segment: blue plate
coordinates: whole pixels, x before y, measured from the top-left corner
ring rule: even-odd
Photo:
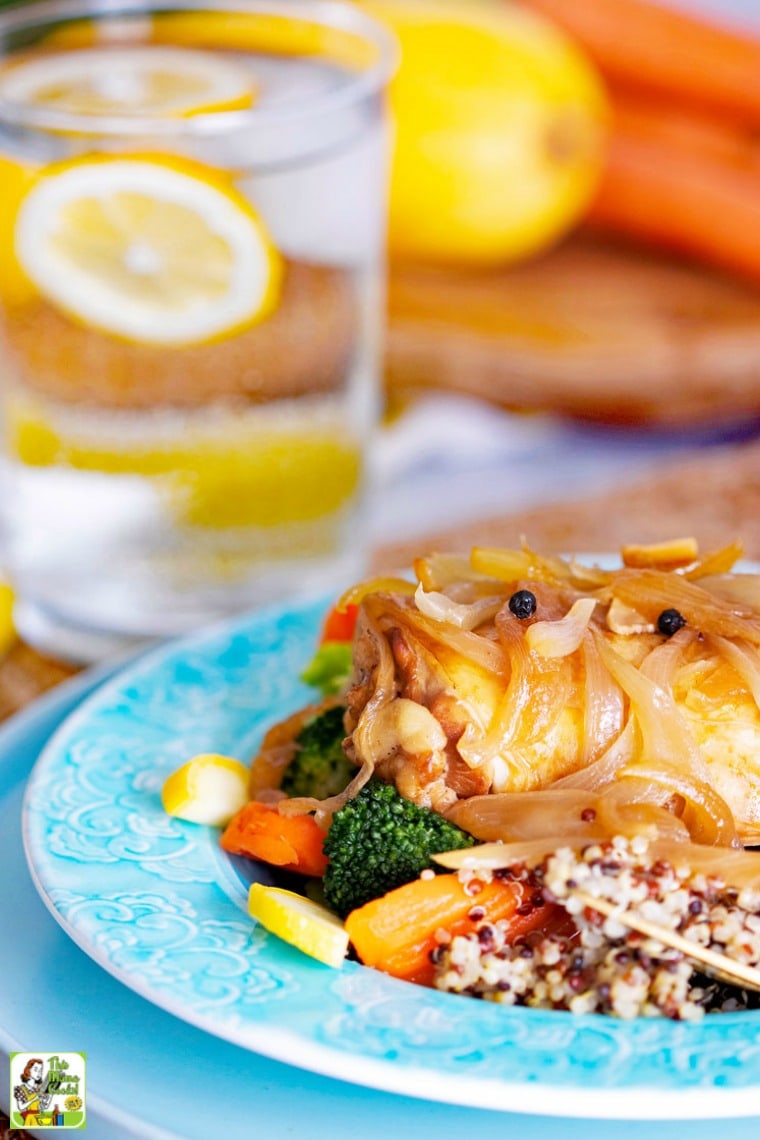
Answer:
[[[328,598],[238,619],[162,648],[126,668],[81,705],[52,739],[34,768],[25,796],[24,831],[28,862],[43,900],[73,940],[103,967],[150,1002],[228,1042],[302,1068],[367,1086],[443,1102],[545,1115],[647,1119],[753,1116],[760,1105],[760,1014],[715,1015],[696,1025],[644,1019],[626,1023],[610,1018],[508,1008],[412,986],[350,962],[334,971],[300,954],[253,923],[246,914],[247,876],[219,849],[217,831],[171,819],[161,810],[160,791],[165,776],[191,755],[205,750],[250,757],[267,726],[314,696],[296,679],[311,655]]]
[[[20,820],[25,777],[48,737],[101,677],[89,673],[63,685],[0,728],[0,867],[0,909],[15,934],[0,940],[0,1068],[9,1064],[9,1051],[83,1050],[87,1055],[87,1139],[101,1140],[203,1140],[216,1135],[278,1139],[287,1136],[323,1140],[379,1140],[435,1135],[436,1140],[460,1140],[464,1136],[477,1136],[478,1140],[502,1140],[509,1135],[531,1140],[610,1140],[610,1122],[520,1115],[426,1102],[331,1080],[250,1053],[183,1022],[139,997],[84,955],[47,913],[32,885],[22,851]],[[691,1120],[682,1124],[615,1122],[615,1140],[664,1140],[687,1135],[689,1140],[715,1140],[715,1121]],[[721,1123],[721,1140],[757,1140],[757,1118]],[[7,1110],[9,1091],[0,1080],[0,1105]]]

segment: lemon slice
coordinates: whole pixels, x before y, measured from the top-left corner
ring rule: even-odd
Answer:
[[[347,953],[349,942],[348,935],[342,922],[331,912],[317,903],[293,892],[255,882],[249,888],[248,913],[269,931],[308,955],[332,967],[340,967]]]
[[[325,519],[347,508],[357,494],[363,475],[362,450],[338,417],[315,401],[301,411],[285,408],[261,408],[177,417],[154,415],[149,426],[141,415],[112,418],[53,406],[15,390],[6,396],[4,429],[7,449],[22,464],[32,467],[66,466],[75,470],[155,479],[172,517],[189,526],[219,530],[238,527],[271,527]]]
[[[252,72],[241,64],[201,50],[147,45],[131,47],[102,47],[28,57],[11,63],[0,72],[0,99],[12,104],[37,107],[78,115],[155,116],[185,117],[203,113],[242,109],[253,105],[256,92]]]
[[[45,296],[75,320],[132,341],[168,346],[182,346],[213,340],[261,320],[277,305],[282,265],[258,215],[225,179],[203,166],[179,159],[152,157],[128,158],[99,156],[62,163],[44,169],[20,204],[14,230],[16,257],[24,273]]]
[[[229,821],[248,801],[249,769],[237,760],[217,754],[200,754],[184,764],[167,778],[163,786],[161,796],[164,809],[170,815],[190,822],[216,826],[225,826]]]
[[[12,588],[6,583],[0,581],[0,657],[5,656],[16,641],[16,632],[13,618],[14,596]]]

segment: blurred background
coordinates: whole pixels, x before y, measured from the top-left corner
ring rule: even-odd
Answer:
[[[752,438],[758,430],[760,357],[760,9],[750,0],[496,0],[382,0],[364,5],[395,29],[403,57],[390,93],[397,133],[391,190],[386,378],[389,418],[381,450],[374,530],[377,543],[416,533],[422,516],[429,529],[601,490],[684,453]]]
[[[646,541],[696,531],[703,544],[743,535],[749,555],[760,555],[755,508],[760,489],[760,462],[753,448],[760,434],[760,6],[752,0],[354,0],[396,35],[401,61],[388,93],[394,128],[389,200],[383,420],[368,511],[374,561],[403,562],[422,545],[463,546],[481,536],[511,544],[525,531],[534,543],[564,549],[612,549],[620,541]],[[729,508],[749,480],[757,489],[732,519]],[[672,483],[662,481],[663,464],[686,463]],[[705,482],[714,456],[723,464],[719,476]],[[636,488],[641,478],[655,479],[643,496]]]

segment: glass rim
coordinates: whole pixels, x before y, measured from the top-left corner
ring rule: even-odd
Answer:
[[[156,12],[179,11],[273,15],[300,19],[314,25],[353,33],[378,50],[377,59],[337,89],[310,96],[304,102],[281,107],[256,107],[206,112],[186,117],[147,115],[83,114],[9,102],[0,98],[0,123],[38,131],[75,133],[80,137],[141,136],[202,137],[215,136],[253,127],[272,127],[338,113],[381,91],[395,73],[400,53],[395,36],[385,26],[346,0],[228,0],[216,7],[211,0],[33,0],[17,0],[0,10],[0,35],[39,28],[64,20],[91,17],[98,20],[148,16]],[[0,48],[0,63],[15,54]],[[217,50],[199,45],[198,50]]]

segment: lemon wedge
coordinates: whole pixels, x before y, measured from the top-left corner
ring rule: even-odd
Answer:
[[[276,305],[281,277],[281,262],[257,213],[226,179],[202,165],[175,158],[97,156],[56,164],[43,170],[20,203],[14,226],[15,255],[23,271],[41,293],[76,321],[135,342],[174,346],[210,341],[263,320]]]
[[[129,47],[100,47],[27,57],[10,63],[0,71],[0,97],[8,103],[42,108],[74,115],[159,116],[185,117],[204,113],[243,109],[254,104],[256,90],[251,70],[239,63],[208,52],[179,47],[142,45]]]
[[[186,821],[214,826],[225,826],[234,815],[247,803],[249,798],[248,789],[249,771],[247,767],[235,759],[216,754],[200,754],[187,762],[169,776],[164,783],[161,795],[163,807],[168,814]]]
[[[342,922],[326,908],[311,900],[293,892],[255,882],[249,888],[248,913],[269,931],[313,958],[335,968],[340,967],[347,953],[349,942],[348,935]]]

